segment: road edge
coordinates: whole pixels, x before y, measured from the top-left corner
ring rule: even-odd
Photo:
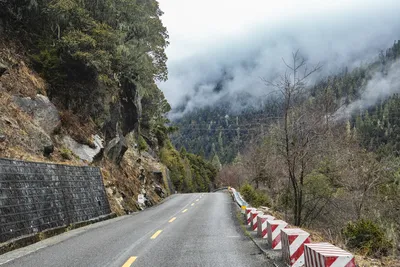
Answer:
[[[248,230],[244,222],[244,218],[240,208],[234,201],[233,204],[236,208],[235,209],[236,213],[235,215],[236,219],[240,226],[245,236],[249,237],[250,239],[262,253],[268,262],[268,263],[272,264],[276,267],[281,267],[282,265],[281,264],[276,262],[276,258],[272,257],[271,256],[269,251],[267,250],[260,244],[257,241],[253,236],[251,232],[249,231]]]
[[[70,224],[68,225],[47,229],[41,232],[33,233],[35,234],[26,235],[10,240],[0,244],[0,256],[8,252],[21,248],[31,245],[54,236],[59,235],[63,233],[89,225],[104,221],[118,217],[115,213],[109,213],[111,214],[104,215],[88,220]]]
[[[35,244],[39,242],[55,236],[60,235],[79,228],[90,225],[109,220],[116,218],[122,218],[125,216],[133,215],[149,210],[162,204],[169,200],[175,196],[175,194],[168,196],[152,206],[141,211],[131,213],[119,216],[114,213],[104,215],[88,220],[70,224],[68,225],[47,229],[43,231],[15,238],[0,244],[0,255]]]

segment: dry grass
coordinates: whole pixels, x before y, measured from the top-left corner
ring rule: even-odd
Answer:
[[[24,54],[20,45],[12,42],[6,43],[3,39],[0,43],[0,61],[9,66],[9,69],[0,78],[0,134],[6,135],[6,140],[0,143],[0,157],[12,158],[24,160],[41,161],[49,161],[43,155],[34,150],[32,144],[33,141],[29,135],[29,129],[36,127],[33,122],[32,118],[27,114],[21,111],[12,101],[12,95],[18,94],[24,96],[34,96],[39,92],[45,93],[46,83],[37,74],[29,69],[24,62]]]
[[[15,95],[19,95],[33,97],[38,93],[46,95],[47,84],[45,82],[39,75],[28,67],[25,62],[27,62],[24,51],[23,47],[19,44],[15,42],[7,41],[6,43],[3,39],[0,43],[0,58],[2,62],[9,66],[9,68],[5,74],[3,74],[0,80],[0,91],[2,87],[3,90],[11,94]]]
[[[92,148],[95,148],[95,145],[91,139],[90,139],[93,134],[94,136],[96,127],[94,123],[91,119],[85,119],[85,122],[75,114],[68,110],[62,112],[60,112],[60,116],[63,128],[65,132],[69,135],[76,141],[79,143],[87,145]]]
[[[355,256],[356,260],[357,266],[362,267],[385,267],[383,266],[390,267],[400,267],[400,260],[398,259],[393,258],[389,258],[375,259],[362,256],[358,255]]]
[[[62,147],[56,145],[54,153],[48,158],[44,157],[41,151],[34,150],[33,145],[34,141],[29,134],[30,127],[39,127],[34,124],[32,117],[19,109],[12,101],[12,96],[8,93],[0,90],[0,134],[5,135],[7,139],[3,142],[0,142],[0,157],[31,161],[61,163],[71,165],[82,165],[82,162],[74,158],[72,160],[66,161],[62,155]]]

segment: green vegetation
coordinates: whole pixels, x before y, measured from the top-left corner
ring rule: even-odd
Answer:
[[[387,99],[383,99],[380,103],[368,109],[361,112],[356,116],[354,121],[361,144],[367,149],[371,151],[376,151],[380,156],[385,157],[391,155],[400,156],[400,122],[398,118],[400,103],[400,98],[399,94],[394,94]]]
[[[254,207],[265,206],[269,207],[271,206],[271,202],[267,195],[259,190],[255,190],[251,185],[246,183],[241,187],[240,188],[240,192],[244,199],[250,204]]]
[[[240,112],[231,112],[234,107],[237,99],[232,102],[227,101],[211,107],[207,107],[199,109],[187,114],[173,123],[179,128],[179,132],[174,133],[171,137],[174,144],[178,147],[185,147],[189,152],[201,155],[202,153],[208,159],[213,161],[217,166],[219,162],[225,164],[233,162],[240,150],[245,149],[248,144],[256,140],[264,130],[266,131],[269,122],[274,120],[265,117],[265,113],[270,117],[276,117],[280,116],[279,103],[278,99],[271,99],[258,103],[260,109],[248,108]],[[245,94],[237,97],[241,101],[252,100],[249,95]]]
[[[183,192],[207,192],[214,187],[215,178],[217,174],[217,171],[210,162],[206,161],[201,157],[187,152],[183,150],[179,152],[175,149],[169,141],[165,145],[161,150],[160,155],[161,162],[165,164],[170,170],[170,176],[176,190]]]
[[[73,153],[68,149],[64,147],[60,150],[60,154],[63,159],[68,160],[72,160],[73,158]]]
[[[156,0],[89,0],[85,1],[73,0],[30,0],[16,1],[6,0],[0,2],[0,16],[6,26],[5,29],[10,38],[17,38],[26,44],[34,67],[46,80],[50,85],[47,91],[48,96],[63,109],[78,114],[84,124],[90,117],[106,134],[106,141],[114,137],[120,127],[124,135],[134,130],[141,129],[150,140],[157,139],[153,145],[162,144],[168,137],[169,127],[165,126],[168,121],[164,116],[171,109],[155,82],[167,80],[167,73],[165,49],[168,44],[168,34],[160,19],[163,14]]]
[[[144,151],[148,149],[148,146],[146,142],[142,136],[139,136],[138,141],[138,147],[139,151]]]
[[[362,219],[354,223],[349,223],[343,230],[343,234],[347,241],[347,247],[359,250],[362,254],[372,256],[378,256],[387,255],[393,246],[390,240],[387,239],[383,230],[376,224],[369,220]]]

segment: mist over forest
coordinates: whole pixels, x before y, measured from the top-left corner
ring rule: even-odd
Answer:
[[[172,107],[170,114],[170,119],[177,119],[188,112],[207,106],[218,105],[220,100],[229,100],[236,111],[240,109],[246,109],[249,104],[252,108],[257,107],[257,98],[268,96],[273,89],[264,85],[262,78],[272,82],[285,72],[285,65],[282,59],[289,60],[293,52],[299,50],[310,66],[317,64],[322,64],[321,71],[308,81],[310,86],[327,76],[337,74],[345,69],[349,71],[377,60],[381,51],[390,48],[398,37],[396,33],[400,32],[400,23],[395,12],[396,8],[400,8],[400,4],[393,1],[378,5],[374,1],[359,8],[350,7],[323,13],[305,13],[301,15],[285,17],[268,24],[268,17],[264,22],[220,40],[216,36],[214,42],[198,41],[205,43],[203,48],[183,47],[174,47],[173,43],[167,52],[172,53],[168,64],[169,70],[169,79],[160,85]],[[373,102],[383,95],[375,93],[375,99],[368,91],[363,101]],[[243,94],[248,97],[246,104],[240,103],[235,104],[237,97],[242,98]],[[384,77],[375,77],[383,82]],[[175,36],[171,33],[172,41]],[[393,66],[392,71],[398,66]],[[254,97],[256,101],[250,101]]]

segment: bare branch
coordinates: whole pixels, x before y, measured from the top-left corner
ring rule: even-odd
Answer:
[[[283,57],[282,60],[285,65],[288,69],[294,70],[289,64],[288,65],[284,59]]]

